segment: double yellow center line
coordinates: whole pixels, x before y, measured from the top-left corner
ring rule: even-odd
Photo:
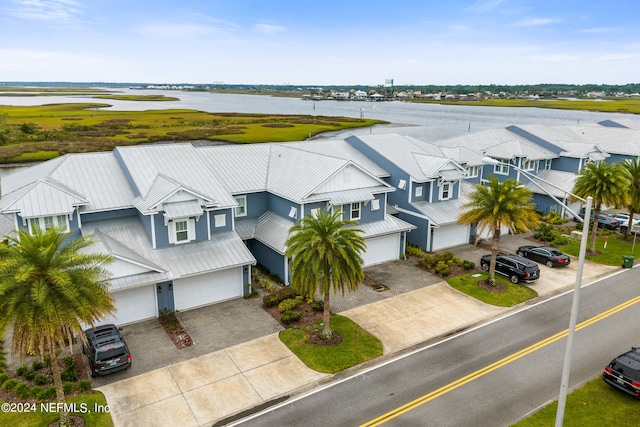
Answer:
[[[472,373],[418,398],[372,420],[359,427],[373,427],[378,426],[420,406],[432,400],[485,375],[495,370],[519,359],[537,350],[564,338],[568,335],[568,328],[558,333],[482,368]],[[619,305],[586,320],[576,325],[576,330],[580,330],[640,302],[640,295]]]

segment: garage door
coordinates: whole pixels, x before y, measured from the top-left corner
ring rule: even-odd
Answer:
[[[114,315],[100,321],[100,324],[113,323],[119,326],[147,319],[156,317],[157,313],[157,309],[155,297],[155,290],[154,285],[150,285],[114,292],[112,294],[115,300],[115,305],[117,309]]]
[[[174,298],[176,310],[185,310],[243,296],[242,267],[238,267],[220,271],[174,280]]]
[[[462,226],[458,224],[450,224],[433,229],[433,238],[432,251],[434,251],[469,243],[469,226]]]
[[[400,233],[390,235],[371,238],[366,240],[367,248],[365,253],[363,256],[364,266],[366,266],[383,263],[385,262],[399,259],[400,249],[399,247],[400,243]]]

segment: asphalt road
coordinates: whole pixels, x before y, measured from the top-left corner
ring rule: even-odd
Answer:
[[[420,348],[384,364],[339,381],[305,396],[270,409],[244,421],[244,425],[259,426],[327,426],[439,426],[509,426],[558,397],[573,292],[522,309],[491,323],[425,348]],[[597,376],[609,361],[638,342],[640,307],[640,283],[634,270],[627,271],[582,289],[570,384],[570,390]],[[629,306],[607,311],[629,301],[633,303]]]

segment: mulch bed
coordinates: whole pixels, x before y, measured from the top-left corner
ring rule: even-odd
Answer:
[[[173,342],[177,349],[181,349],[193,345],[193,340],[180,323],[174,313],[161,315],[158,320],[160,324]]]
[[[309,304],[303,301],[300,305],[292,310],[293,311],[300,312],[302,315],[300,319],[294,322],[287,324],[283,323],[281,319],[282,314],[278,310],[278,306],[268,307],[262,307],[268,313],[285,328],[297,327],[317,322],[322,321],[323,313],[322,311],[314,311]]]

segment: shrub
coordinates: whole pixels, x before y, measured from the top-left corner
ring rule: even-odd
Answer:
[[[410,256],[421,257],[425,254],[421,249],[417,247],[412,245],[408,245],[406,249],[406,254]]]
[[[464,260],[462,263],[464,270],[470,270],[475,268],[475,263],[467,260]]]
[[[427,269],[431,269],[436,265],[438,260],[437,259],[435,255],[425,254],[419,262],[419,264]]]
[[[323,311],[324,309],[324,302],[322,301],[315,301],[311,303],[311,307],[314,312]]]
[[[36,371],[40,369],[44,368],[44,362],[38,360],[34,360],[32,364],[32,368],[35,372]]]
[[[15,379],[12,378],[5,381],[2,386],[5,391],[11,391],[15,388],[18,383],[19,382]]]
[[[279,303],[278,307],[278,311],[281,313],[291,310],[297,307],[301,304],[301,300],[297,298],[291,298],[283,301]]]
[[[65,395],[68,395],[73,391],[74,387],[74,383],[72,382],[64,382],[63,385],[63,391]]]
[[[26,364],[22,366],[21,365],[18,369],[17,367],[16,373],[19,377],[20,376],[24,377],[25,375],[29,370],[28,366]]]
[[[557,235],[554,231],[553,225],[541,223],[536,230],[533,237],[538,240],[548,242],[554,240]]]
[[[274,292],[267,295],[263,298],[263,304],[267,307],[272,307],[287,299],[294,298],[300,295],[293,288],[289,287],[283,287]]]
[[[37,398],[40,400],[47,400],[52,399],[56,397],[56,393],[55,386],[52,386],[45,389],[38,393]]]
[[[28,380],[34,380],[36,375],[34,371],[29,369],[24,375],[24,378]]]
[[[302,315],[301,313],[293,311],[286,311],[282,314],[281,319],[281,321],[285,324],[290,324],[288,323],[294,322],[300,319]]]
[[[565,236],[561,235],[558,235],[551,243],[552,246],[557,247],[565,245],[569,243],[569,239]]]
[[[550,223],[548,224],[558,225],[566,223],[568,219],[561,216],[558,213],[554,212],[549,212],[547,215],[542,218],[544,221]]]
[[[82,392],[86,392],[90,390],[91,390],[91,381],[87,379],[83,379],[83,380],[78,381],[77,386],[78,391]]]
[[[49,383],[50,382],[49,377],[46,376],[41,374],[39,374],[35,376],[34,380],[35,384],[40,385],[45,385]]]
[[[24,382],[20,382],[14,387],[13,391],[16,396],[17,397],[21,399],[26,399],[31,396],[31,392],[28,383]]]
[[[37,386],[33,386],[30,390],[30,394],[32,398],[36,398],[36,400],[41,392],[42,394],[43,389],[42,387],[35,385]]]
[[[3,372],[1,373],[0,374],[0,385],[2,384],[10,378],[8,373],[4,372]]]
[[[62,381],[75,382],[78,378],[77,370],[74,359],[71,357],[66,357],[62,360],[65,367],[61,373],[61,377]]]
[[[451,274],[451,269],[448,263],[444,261],[439,261],[435,268],[435,272],[443,277],[445,277]]]

